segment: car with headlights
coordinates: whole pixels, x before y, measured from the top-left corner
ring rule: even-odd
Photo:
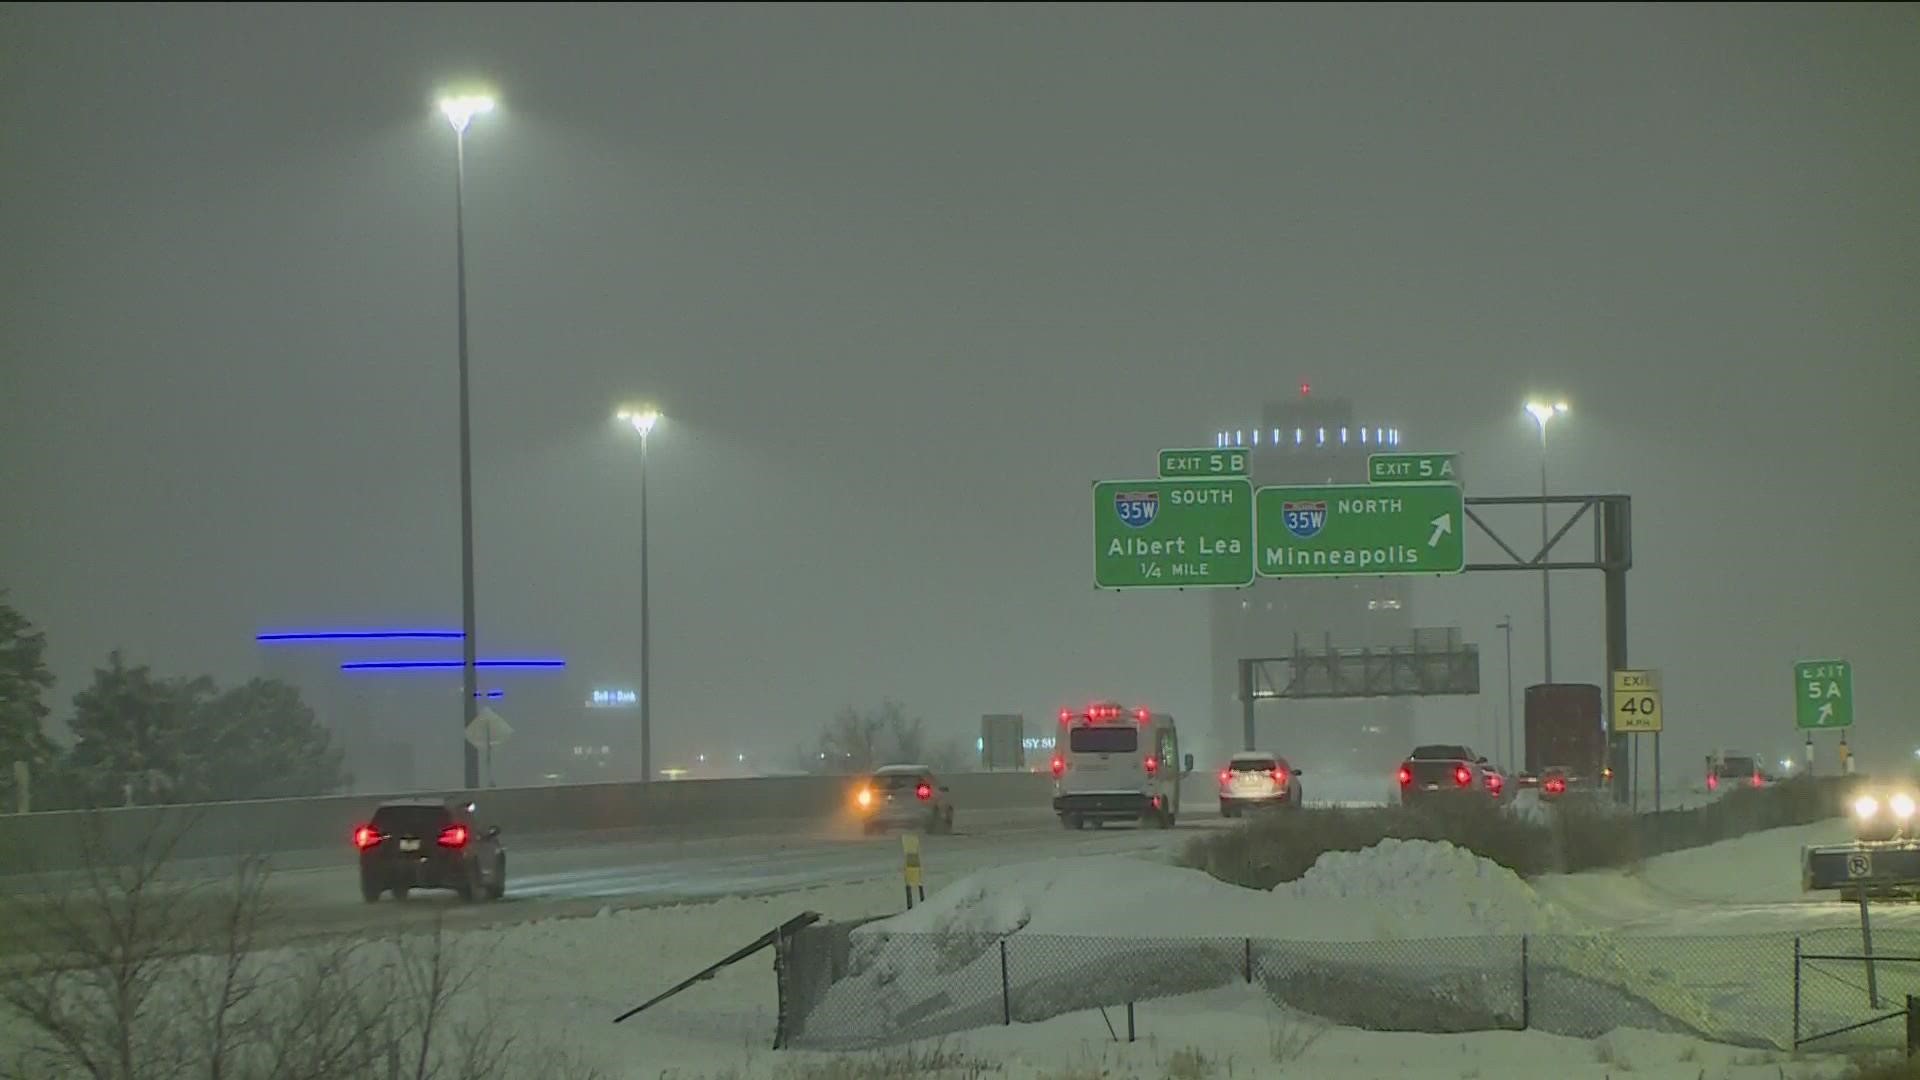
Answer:
[[[895,828],[916,829],[931,833],[947,833],[953,830],[954,810],[948,787],[940,782],[927,766],[915,764],[895,764],[882,767],[863,780],[853,793],[854,808],[865,832],[872,834]]]
[[[1885,842],[1915,838],[1916,793],[1913,787],[1902,785],[1889,786],[1867,785],[1857,790],[1851,801],[1850,808],[1856,839],[1869,842]]]
[[[1250,808],[1299,808],[1305,799],[1300,778],[1304,771],[1293,766],[1282,756],[1268,752],[1248,751],[1234,754],[1219,775],[1219,796],[1220,812],[1223,817],[1237,817]]]
[[[367,822],[356,827],[351,837],[358,854],[361,894],[369,904],[389,892],[398,900],[405,900],[413,889],[452,889],[464,901],[502,898],[506,888],[506,853],[498,825],[483,825],[474,802],[423,800],[393,800],[379,805]]]

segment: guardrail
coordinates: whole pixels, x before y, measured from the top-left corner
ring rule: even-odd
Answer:
[[[785,776],[746,779],[608,783],[381,795],[377,794],[48,812],[0,816],[0,875],[71,870],[83,865],[92,827],[108,852],[124,851],[161,828],[182,831],[173,857],[185,859],[324,850],[340,846],[381,800],[403,797],[471,797],[482,804],[484,817],[513,836],[767,822],[828,821],[845,811],[854,778],[845,776]],[[1043,773],[954,773],[943,777],[960,811],[1044,808],[1050,803],[1051,779]]]

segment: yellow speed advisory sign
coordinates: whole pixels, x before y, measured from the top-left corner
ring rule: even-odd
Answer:
[[[1649,670],[1617,670],[1612,673],[1612,730],[1614,734],[1653,733],[1661,732],[1663,727],[1661,692],[1657,672]]]

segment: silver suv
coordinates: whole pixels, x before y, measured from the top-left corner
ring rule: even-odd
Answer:
[[[1291,766],[1285,758],[1275,754],[1249,751],[1235,754],[1219,775],[1219,798],[1222,817],[1237,817],[1248,807],[1298,808],[1303,803],[1303,791],[1299,779],[1303,772]]]
[[[952,832],[954,811],[947,789],[925,765],[897,764],[879,768],[854,791],[854,808],[862,823],[864,831],[871,834],[891,828],[919,829],[931,833]]]

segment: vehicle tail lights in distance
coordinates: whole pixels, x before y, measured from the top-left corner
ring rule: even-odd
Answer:
[[[1410,786],[1413,780],[1413,775],[1410,767],[1403,765],[1398,769],[1398,783],[1403,787]]]
[[[437,841],[440,846],[451,848],[460,848],[465,846],[469,838],[469,831],[465,825],[455,824],[446,827],[440,834]]]
[[[381,834],[370,825],[361,825],[354,830],[353,837],[353,842],[357,849],[364,851],[378,845],[382,839]]]
[[[1566,782],[1564,778],[1556,776],[1547,779],[1542,786],[1545,792],[1552,795],[1562,794],[1566,789]]]
[[[1289,774],[1287,769],[1283,767],[1275,767],[1270,774],[1272,780],[1277,784],[1284,787],[1289,782]]]
[[[1059,756],[1056,756],[1051,759],[1050,768],[1051,774],[1056,780],[1061,778],[1066,770],[1066,764],[1063,758]]]
[[[1157,757],[1153,756],[1149,756],[1144,759],[1143,764],[1146,774],[1150,777],[1157,775],[1159,767],[1159,761]]]
[[[1472,778],[1471,772],[1464,764],[1456,767],[1453,774],[1456,785],[1462,787],[1466,787],[1470,786]]]
[[[1718,776],[1710,774],[1707,778],[1707,791],[1712,792],[1717,791],[1719,784]]]
[[[1231,770],[1227,769],[1223,769],[1219,774],[1219,780],[1221,785],[1225,786],[1229,784],[1231,779]]]
[[[1502,792],[1504,785],[1504,779],[1498,774],[1488,774],[1487,779],[1487,787],[1490,793],[1497,796]]]
[[[930,785],[923,782],[918,785],[916,789],[916,795],[919,800],[924,801],[930,800],[932,793],[932,789]]]

